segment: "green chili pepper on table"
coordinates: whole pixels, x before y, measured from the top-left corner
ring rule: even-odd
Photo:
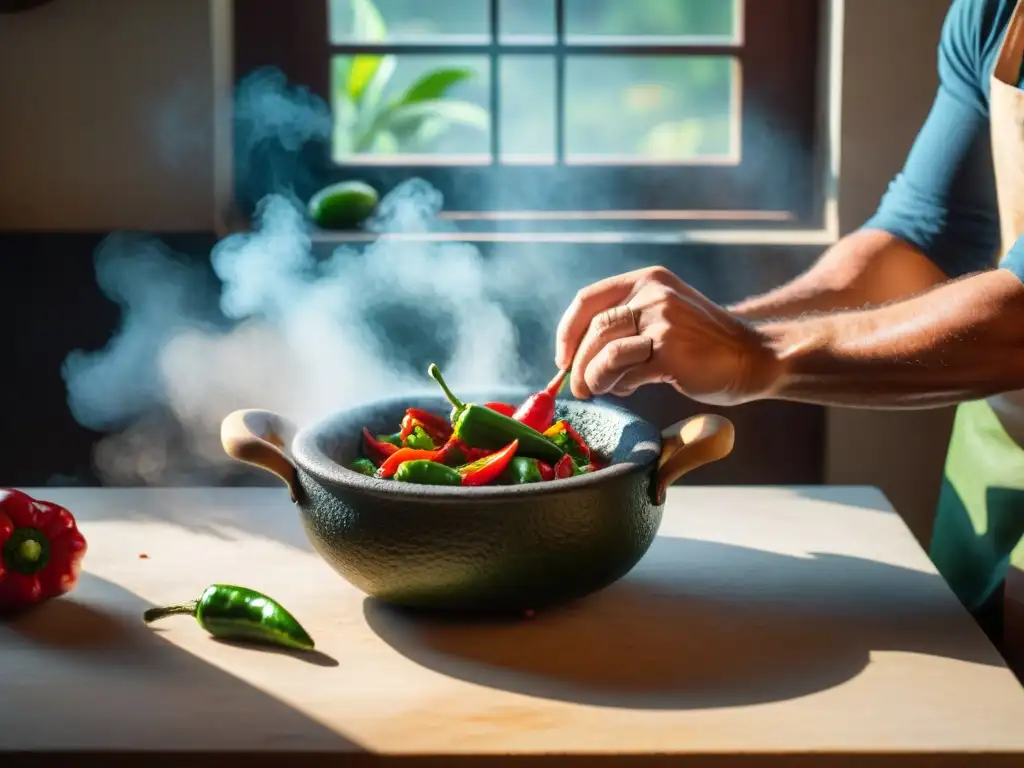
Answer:
[[[461,485],[463,481],[462,475],[455,469],[437,462],[425,459],[414,459],[401,463],[393,476],[396,481],[428,485]]]
[[[233,585],[215,584],[206,588],[199,599],[191,602],[146,610],[142,619],[148,624],[172,615],[189,615],[194,617],[202,628],[217,638],[248,641],[273,645],[300,650],[313,650],[314,641],[294,617],[272,598],[250,589]]]
[[[463,403],[453,394],[444,381],[436,364],[431,364],[427,372],[439,385],[453,407],[451,417],[454,436],[471,447],[499,450],[514,440],[518,440],[518,454],[525,456],[540,459],[552,465],[558,462],[565,452],[538,431],[483,405]]]

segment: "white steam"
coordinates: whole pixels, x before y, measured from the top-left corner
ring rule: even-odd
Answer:
[[[99,478],[110,484],[216,482],[234,469],[219,445],[219,423],[232,409],[254,407],[274,410],[301,424],[360,402],[431,388],[424,371],[429,360],[437,360],[455,387],[473,388],[526,382],[515,317],[528,317],[548,340],[567,299],[588,277],[567,265],[556,271],[548,252],[528,246],[486,256],[465,243],[384,239],[360,248],[344,246],[332,252],[315,249],[304,213],[288,190],[267,196],[259,206],[253,232],[229,236],[214,247],[209,261],[220,283],[219,312],[213,312],[209,269],[181,257],[153,238],[115,234],[96,251],[96,275],[102,291],[122,308],[121,328],[101,351],[72,351],[63,369],[72,414],[82,426],[110,434],[97,445],[94,458]],[[423,181],[413,180],[394,190],[382,203],[374,228],[383,233],[437,232],[441,195]],[[296,141],[296,129],[280,116],[287,103],[282,82],[270,80],[279,98],[249,99],[273,107],[264,132],[284,131],[286,143]],[[295,105],[294,119],[302,120],[314,113],[305,94]]]

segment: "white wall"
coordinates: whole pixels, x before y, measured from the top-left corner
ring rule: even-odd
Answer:
[[[213,229],[213,218],[211,32],[208,0],[58,0],[30,13],[0,19],[0,229],[103,230],[130,228],[161,231]],[[846,0],[845,13],[840,227],[849,232],[870,214],[891,175],[897,170],[928,108],[935,86],[935,45],[949,0]],[[839,483],[868,483],[881,486],[922,537],[927,533],[949,421],[948,413],[895,414],[835,411],[829,415],[828,480]],[[166,134],[177,139],[177,152],[163,157],[158,139]]]

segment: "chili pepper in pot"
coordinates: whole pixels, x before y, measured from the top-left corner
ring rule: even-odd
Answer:
[[[428,485],[444,485],[455,486],[463,484],[463,478],[459,471],[453,468],[437,462],[423,459],[402,462],[393,476],[396,481]]]
[[[352,471],[368,476],[374,476],[377,470],[376,466],[373,462],[366,458],[358,458],[351,463],[348,468]]]
[[[549,383],[545,389],[529,397],[515,412],[512,416],[513,419],[534,428],[538,431],[543,432],[553,425],[555,418],[555,399],[565,382],[570,369],[564,369]]]
[[[518,447],[518,441],[514,440],[499,451],[466,465],[459,467],[458,472],[461,476],[463,485],[474,486],[489,484],[502,474],[514,456]]]
[[[554,478],[554,472],[552,467],[536,459],[519,456],[512,458],[505,470],[501,473],[500,479],[502,483],[514,485],[546,481]]]
[[[206,588],[198,600],[180,604],[146,610],[142,619],[148,624],[172,615],[189,615],[194,617],[202,628],[215,637],[261,643],[301,650],[313,650],[314,641],[294,617],[272,598],[250,589],[233,585],[215,584]]]
[[[575,463],[569,454],[565,454],[559,462],[553,467],[555,477],[562,479],[574,476]]]
[[[453,407],[452,416],[453,435],[469,446],[497,450],[504,447],[514,440],[518,441],[518,453],[540,459],[552,464],[560,460],[564,452],[537,430],[482,405],[464,403],[455,396],[444,381],[436,364],[431,364],[427,372],[439,385]]]
[[[489,402],[484,404],[484,407],[488,408],[508,417],[513,417],[518,408],[510,404],[498,402]]]
[[[362,429],[362,446],[364,455],[372,461],[379,464],[391,455],[398,451],[400,447],[389,442],[384,442],[377,439],[365,428]]]
[[[0,489],[0,610],[24,608],[68,592],[76,586],[87,547],[86,539],[79,531],[74,517],[68,510],[49,502],[34,499],[25,493],[11,489]]]
[[[408,447],[399,449],[385,460],[377,470],[376,476],[380,478],[391,478],[402,464],[409,461],[420,460],[436,461],[440,452],[436,450],[428,450],[409,448]]]
[[[573,458],[574,462],[582,466],[589,464],[592,460],[590,448],[579,434],[565,420],[559,420],[547,430],[543,434]]]
[[[421,425],[432,438],[439,443],[444,443],[452,436],[452,426],[443,418],[425,410],[414,408],[409,408],[406,412],[406,417],[410,419],[413,423]]]

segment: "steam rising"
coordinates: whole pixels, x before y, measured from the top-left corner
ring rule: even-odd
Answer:
[[[205,266],[184,258],[154,238],[122,234],[109,236],[95,254],[97,281],[103,293],[122,308],[121,328],[101,351],[72,351],[63,367],[71,412],[82,426],[110,434],[98,444],[94,458],[99,477],[108,484],[216,482],[233,469],[219,444],[219,422],[232,410],[249,406],[274,410],[301,424],[360,402],[427,388],[426,363],[437,361],[456,387],[470,388],[526,382],[531,374],[521,355],[523,323],[530,323],[547,343],[567,299],[589,276],[567,267],[556,273],[548,255],[525,245],[509,252],[484,255],[468,244],[382,239],[361,248],[344,246],[321,254],[313,243],[305,215],[292,191],[287,160],[306,141],[331,131],[327,106],[305,91],[290,89],[281,74],[263,71],[241,85],[237,104],[247,151],[272,141],[286,151],[264,166],[276,191],[261,200],[252,232],[229,236],[214,247],[209,259],[219,287]],[[374,228],[383,233],[437,231],[441,194],[422,181],[410,180],[383,200]],[[543,349],[539,357],[549,367],[552,350]],[[550,368],[533,378],[548,378]]]

